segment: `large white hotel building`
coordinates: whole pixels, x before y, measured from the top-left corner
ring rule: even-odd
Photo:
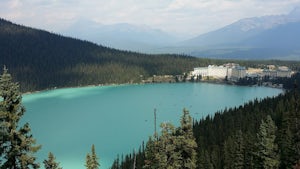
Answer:
[[[229,63],[224,65],[218,66],[214,65],[210,65],[207,67],[198,67],[193,69],[195,70],[191,72],[192,77],[193,76],[212,77],[220,79],[225,79],[226,77],[229,79],[233,80],[237,80],[246,76],[246,68],[233,63]]]
[[[293,73],[288,67],[284,66],[280,66],[276,67],[273,65],[268,65],[268,69],[254,69],[252,68],[248,70],[244,67],[234,63],[229,63],[219,66],[214,65],[210,65],[207,67],[201,67],[193,68],[195,69],[191,72],[191,76],[194,77],[200,76],[203,77],[212,77],[218,79],[224,79],[227,77],[228,81],[229,80],[235,81],[241,78],[243,78],[247,76],[250,77],[263,77],[267,76],[272,78],[283,77],[290,77]]]

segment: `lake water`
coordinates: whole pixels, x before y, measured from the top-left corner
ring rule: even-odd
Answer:
[[[27,110],[21,122],[29,122],[31,127],[34,138],[36,138],[38,143],[42,145],[42,149],[37,154],[39,162],[46,159],[48,152],[52,152],[56,156],[57,160],[64,169],[84,169],[85,160],[86,154],[90,152],[91,145],[95,144],[97,154],[100,158],[101,169],[105,169],[110,167],[117,154],[126,154],[138,148],[143,141],[147,141],[149,136],[153,134],[154,130],[154,119],[153,114],[155,107],[157,111],[157,127],[162,122],[171,122],[176,125],[178,125],[183,108],[187,108],[194,119],[199,119],[213,113],[226,107],[232,107],[241,105],[246,102],[255,98],[264,98],[270,96],[275,96],[282,92],[282,90],[263,87],[243,87],[224,85],[200,83],[181,83],[179,84],[158,84],[136,85],[108,86],[76,88],[60,89],[48,91],[23,96],[23,103]]]

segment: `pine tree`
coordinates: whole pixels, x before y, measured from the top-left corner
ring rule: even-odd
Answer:
[[[95,147],[93,143],[91,150],[91,154],[87,154],[86,159],[86,165],[85,165],[87,169],[99,169],[100,167],[100,165],[98,161],[99,159],[96,154]]]
[[[234,149],[233,151],[234,144],[233,139],[230,135],[224,143],[224,148],[223,146],[224,152],[224,169],[231,169],[232,167],[234,156]]]
[[[169,123],[162,123],[161,126],[162,130],[162,134],[159,138],[158,145],[158,152],[156,156],[156,157],[158,161],[158,168],[165,169],[179,169],[182,167],[180,163],[180,162],[182,159],[180,152],[176,151],[176,150],[178,143],[177,137],[175,135],[175,130],[173,125]]]
[[[100,165],[98,161],[99,159],[96,154],[95,147],[93,143],[92,147],[91,158],[92,162],[91,160],[92,164],[92,169],[99,169]]]
[[[178,151],[180,152],[182,160],[181,161],[181,168],[184,169],[195,169],[196,167],[196,163],[197,155],[196,151],[197,147],[197,142],[196,144],[195,138],[193,134],[193,128],[192,119],[190,115],[188,110],[184,109],[183,112],[183,114],[181,118],[181,126],[179,129],[177,139],[179,140],[179,144]]]
[[[59,163],[56,162],[55,159],[54,155],[50,152],[49,151],[48,158],[48,159],[43,161],[45,169],[61,169],[63,168],[59,167]]]
[[[210,156],[207,150],[202,150],[204,149],[200,150],[198,151],[200,151],[198,160],[198,164],[197,169],[214,169],[213,164],[211,162]]]
[[[145,154],[145,160],[144,164],[145,163],[143,167],[145,169],[156,169],[158,165],[158,161],[157,159],[158,153],[158,149],[157,145],[158,145],[157,141],[154,137],[154,140],[153,137],[149,137],[149,139],[146,145]]]
[[[283,113],[281,128],[280,130],[278,139],[280,151],[280,159],[281,163],[280,164],[280,168],[292,168],[292,167],[297,159],[295,159],[296,152],[295,151],[293,140],[293,135],[291,129],[291,119],[289,118],[289,114],[291,113]]]
[[[33,154],[38,151],[41,146],[37,146],[35,140],[30,132],[31,130],[28,123],[24,124],[23,126],[19,127],[19,122],[25,111],[25,108],[21,105],[22,100],[22,96],[19,90],[19,84],[12,82],[12,78],[5,66],[2,74],[0,78],[0,94],[1,98],[0,107],[0,129],[1,133],[0,148],[1,152],[0,157],[2,160],[0,164],[1,168],[10,169],[23,169],[31,167],[35,169],[40,167],[36,161],[36,159]]]
[[[85,163],[86,169],[91,169],[92,167],[91,161],[91,157],[90,154],[87,154],[86,157],[86,165]]]
[[[183,114],[181,120],[181,126],[175,130],[174,126],[169,123],[162,123],[161,126],[162,129],[160,138],[156,136],[150,138],[146,145],[145,156],[145,164],[143,168],[148,169],[155,169],[159,168],[163,169],[170,168],[174,169],[178,168],[183,169],[196,169],[196,164],[197,152],[196,154],[197,145],[193,134],[192,119],[188,111],[184,109]]]
[[[247,131],[245,135],[244,133],[245,151],[244,168],[247,169],[253,169],[255,164],[254,159],[254,153],[253,153],[255,150],[255,146],[254,144],[256,140],[255,135],[255,133],[250,132],[252,131]]]
[[[222,168],[221,159],[221,150],[220,152],[221,148],[217,145],[213,145],[211,148],[209,155],[210,155],[211,163],[213,166],[213,168],[218,169]]]
[[[177,136],[175,134],[175,130],[173,125],[169,123],[162,123],[161,126],[162,130],[161,133],[162,133],[160,137],[156,141],[157,136],[153,139],[151,136],[146,146],[145,155],[145,164],[142,168],[149,169],[179,169],[181,168],[180,161],[182,160],[181,155],[177,148],[179,147],[179,140],[177,140]]]
[[[111,168],[109,169],[120,169],[120,161],[119,156],[118,154],[117,159],[115,159],[113,163]]]
[[[263,119],[260,125],[259,131],[257,134],[257,138],[258,142],[256,144],[256,153],[255,151],[256,159],[256,168],[268,168],[272,169],[274,168],[278,168],[279,166],[280,160],[279,162],[278,147],[276,143],[275,144],[276,135],[275,135],[277,128],[275,125],[274,121],[272,120],[271,116],[268,115],[265,121]]]
[[[234,144],[233,149],[234,147],[234,152],[233,167],[231,168],[238,169],[242,169],[244,165],[244,151],[245,149],[243,135],[241,130],[238,130],[235,135],[234,138]]]
[[[136,155],[136,169],[142,169],[144,165],[145,159],[145,151],[144,142],[143,142],[141,147],[139,149]]]

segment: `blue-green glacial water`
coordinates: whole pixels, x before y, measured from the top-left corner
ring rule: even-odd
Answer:
[[[101,169],[106,169],[110,167],[117,154],[126,154],[138,148],[141,143],[148,140],[148,136],[152,135],[154,130],[153,114],[155,107],[157,110],[157,121],[158,127],[161,122],[171,122],[176,125],[178,125],[183,108],[187,108],[194,119],[199,119],[224,108],[238,106],[255,98],[264,98],[270,96],[275,96],[282,92],[282,90],[263,87],[243,87],[201,83],[182,83],[180,84],[159,84],[137,85],[106,86],[92,87],[59,89],[26,95],[23,96],[23,101],[26,111],[22,121],[30,123],[33,135],[37,142],[42,145],[42,149],[36,154],[40,162],[47,158],[48,151],[54,153],[57,160],[64,169],[84,169],[85,160],[86,154],[90,152],[91,145],[95,144],[97,154],[100,158]]]

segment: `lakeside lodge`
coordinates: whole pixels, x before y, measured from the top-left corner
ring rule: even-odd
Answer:
[[[248,77],[268,77],[272,78],[283,77],[290,77],[293,73],[288,67],[284,66],[279,66],[277,67],[273,65],[268,65],[267,68],[262,69],[258,69],[250,68],[246,69],[246,67],[233,63],[226,63],[228,64],[220,65],[221,66],[214,65],[210,65],[207,67],[200,67],[194,68],[194,69],[190,74],[191,78],[205,78],[211,77],[217,79],[227,79],[231,81],[236,81],[241,78]]]

